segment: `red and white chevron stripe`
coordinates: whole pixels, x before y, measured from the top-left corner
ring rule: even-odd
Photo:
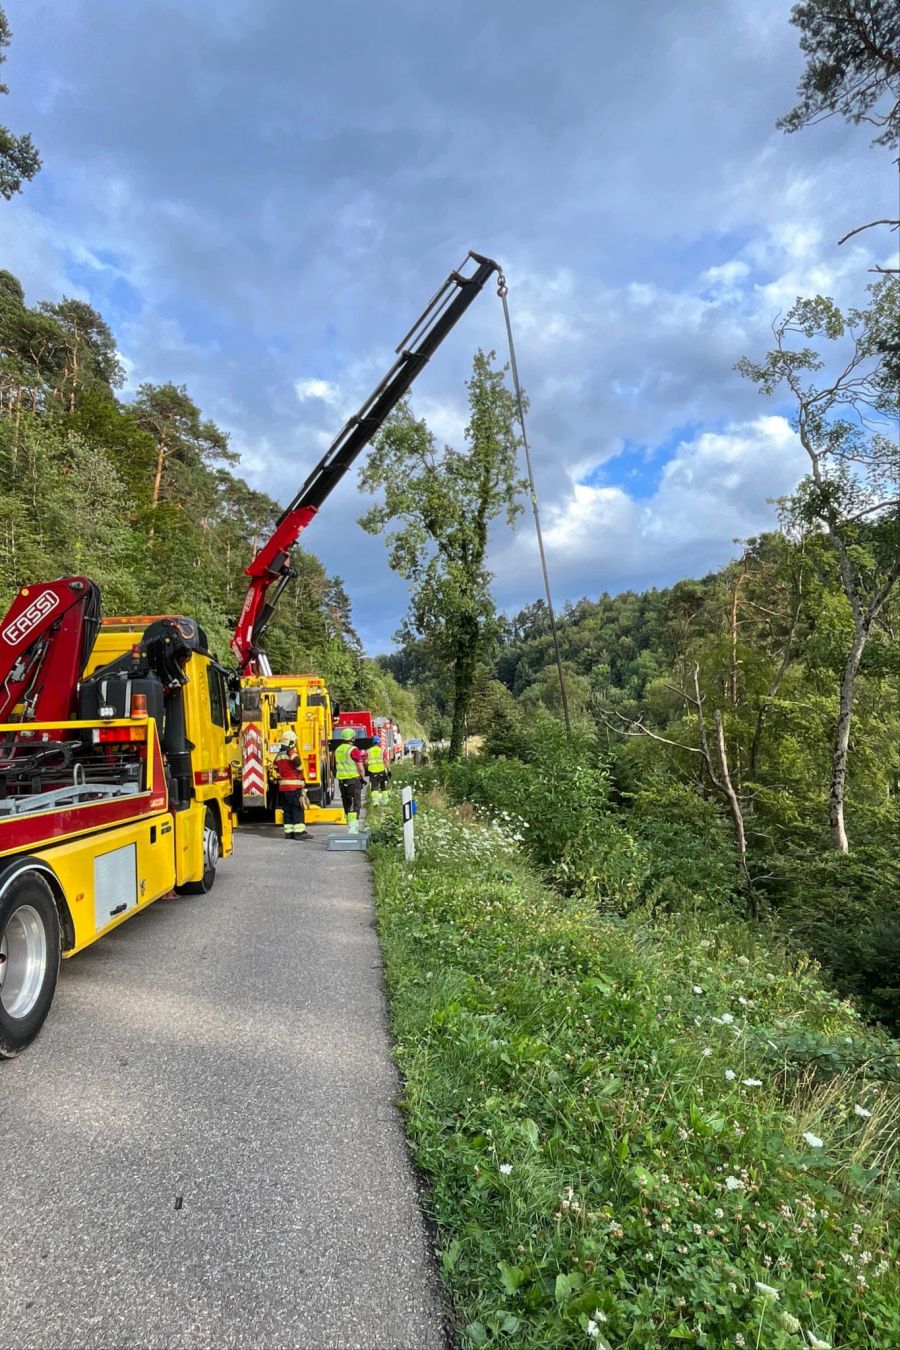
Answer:
[[[265,805],[266,789],[260,728],[254,724],[249,724],[244,727],[242,734],[242,798],[245,805]]]

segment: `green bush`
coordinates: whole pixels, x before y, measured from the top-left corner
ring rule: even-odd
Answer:
[[[434,771],[454,802],[478,805],[507,819],[512,834],[521,833],[530,856],[552,882],[568,894],[580,894],[607,908],[626,912],[643,903],[662,908],[713,907],[738,903],[734,855],[727,829],[714,809],[689,789],[676,783],[662,783],[633,795],[633,808],[625,812],[614,805],[611,775],[595,739],[584,732],[568,742],[557,719],[538,716],[521,751],[523,758],[494,757],[437,763]]]
[[[779,860],[767,887],[778,921],[794,941],[820,961],[843,994],[853,996],[864,1009],[896,1033],[900,1028],[900,865],[895,852],[874,846],[863,846],[846,855],[835,852],[798,851]]]

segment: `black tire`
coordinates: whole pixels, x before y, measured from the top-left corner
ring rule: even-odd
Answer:
[[[321,804],[324,808],[329,806],[333,797],[333,784],[330,779],[327,766],[323,763],[320,770],[321,778]]]
[[[58,911],[51,889],[39,872],[26,870],[17,874],[0,896],[0,1004],[0,1058],[14,1058],[36,1038],[49,1012],[57,984],[60,961],[60,924]]]
[[[179,894],[207,894],[212,890],[216,877],[216,871],[221,851],[221,844],[216,817],[211,807],[207,806],[205,814],[203,846],[204,872],[201,880],[189,882],[175,888]]]

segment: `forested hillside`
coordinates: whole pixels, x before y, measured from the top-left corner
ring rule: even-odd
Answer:
[[[0,488],[5,506],[0,521],[0,605],[23,583],[72,572],[87,574],[100,583],[105,613],[185,612],[199,618],[220,658],[228,662],[230,625],[242,606],[245,567],[279,514],[280,506],[239,477],[237,456],[225,433],[201,413],[184,386],[142,384],[133,398],[122,397],[124,372],[111,329],[91,306],[74,298],[29,307],[16,277],[0,271]],[[339,578],[329,577],[313,555],[298,547],[292,557],[299,576],[287,590],[266,639],[274,670],[324,673],[336,699],[393,714],[405,728],[417,725],[414,700],[379,667],[365,658],[352,623],[350,601]]]
[[[625,908],[643,900],[669,908],[707,903],[772,917],[796,944],[821,959],[842,992],[855,994],[870,1012],[896,1029],[900,1015],[900,924],[896,851],[900,778],[900,706],[896,637],[900,611],[896,595],[873,626],[856,683],[847,793],[848,856],[829,847],[828,796],[833,734],[842,664],[852,620],[829,542],[820,531],[793,538],[787,531],[749,541],[739,560],[706,577],[639,594],[631,592],[566,605],[557,625],[575,737],[567,749],[548,613],[542,600],[498,623],[494,661],[483,666],[468,731],[484,736],[488,753],[522,765],[503,781],[502,806],[519,812],[537,780],[548,790],[545,818],[529,841],[560,878],[589,882],[602,901]],[[388,659],[392,672],[419,687],[434,730],[445,728],[447,691],[429,667],[423,649],[412,644]],[[561,782],[567,764],[606,767],[602,796],[580,803]],[[857,557],[873,559],[890,541],[886,526],[858,523],[854,543]],[[721,723],[727,789],[717,744],[716,713]]]

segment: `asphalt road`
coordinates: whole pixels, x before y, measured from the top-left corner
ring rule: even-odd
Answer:
[[[399,1085],[391,1060],[367,860],[363,854],[326,852],[327,827],[317,827],[315,844],[287,844],[273,832],[242,830],[210,896],[162,900],[64,965],[55,1005],[39,1039],[17,1060],[0,1065],[0,1348],[157,1346],[338,1347],[439,1350],[444,1340],[432,1261],[395,1101]]]

